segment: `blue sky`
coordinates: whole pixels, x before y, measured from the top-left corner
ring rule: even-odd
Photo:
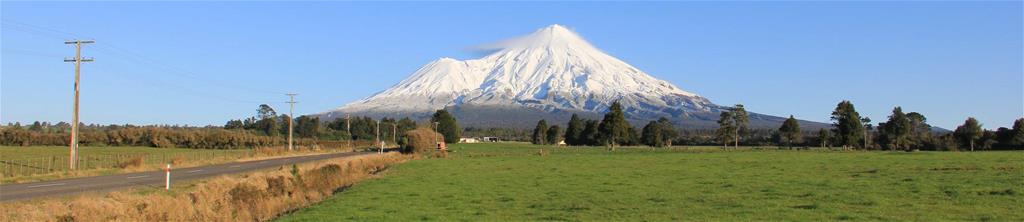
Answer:
[[[467,48],[532,32],[550,24],[564,24],[598,47],[656,77],[725,105],[741,103],[754,112],[826,122],[839,100],[852,100],[860,112],[878,122],[886,118],[894,106],[924,114],[933,125],[952,129],[968,116],[975,116],[988,128],[1012,125],[1012,120],[1024,116],[1024,28],[1021,2],[599,2],[517,2],[493,3],[444,2],[20,2],[3,1],[0,6],[3,23],[0,35],[0,122],[69,121],[72,101],[73,65],[61,62],[63,57],[73,55],[73,48],[61,42],[74,37],[94,39],[99,43],[85,47],[83,54],[97,60],[83,65],[81,118],[86,123],[103,123],[221,125],[228,119],[254,115],[258,103],[270,103],[280,111],[287,111],[285,91],[299,93],[296,114],[320,113],[388,88],[431,60],[443,57],[470,59],[480,56]]]

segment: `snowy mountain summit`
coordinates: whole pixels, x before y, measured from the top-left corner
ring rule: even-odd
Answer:
[[[550,121],[562,119],[571,113],[603,113],[615,101],[622,103],[628,118],[639,121],[667,117],[678,122],[685,122],[689,119],[706,121],[716,119],[721,107],[696,94],[685,91],[668,82],[657,79],[630,65],[599,50],[574,32],[561,25],[552,25],[523,36],[482,47],[495,52],[481,58],[462,61],[450,58],[441,58],[425,65],[401,82],[386,90],[323,114],[328,119],[346,115],[390,116],[405,115],[421,116],[446,107],[459,115],[484,119],[506,118],[509,112],[534,113]],[[537,119],[525,119],[519,121],[533,122]],[[545,113],[562,117],[546,117]],[[486,112],[496,112],[505,113],[491,115]],[[475,120],[459,120],[471,122]]]

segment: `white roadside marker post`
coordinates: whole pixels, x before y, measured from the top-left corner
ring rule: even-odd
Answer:
[[[166,171],[165,169],[166,174],[165,189],[165,190],[169,190],[170,186],[170,174],[171,164],[167,164]]]

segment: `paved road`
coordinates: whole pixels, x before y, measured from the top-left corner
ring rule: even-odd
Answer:
[[[155,171],[66,179],[29,183],[0,185],[0,201],[6,201],[47,196],[65,195],[90,191],[103,191],[134,186],[147,185],[163,187],[165,180],[165,171]],[[282,158],[230,163],[178,169],[171,169],[171,175],[172,183],[189,180],[275,167],[292,164],[341,157],[373,154],[377,152],[356,152],[354,153],[338,153],[304,156]]]

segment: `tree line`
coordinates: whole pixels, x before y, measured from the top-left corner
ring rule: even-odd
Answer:
[[[850,149],[885,150],[945,150],[952,151],[961,150],[1024,149],[1024,118],[1017,119],[1013,124],[1013,129],[1002,127],[994,131],[983,129],[975,118],[969,117],[951,133],[936,133],[923,114],[916,112],[904,112],[901,107],[894,107],[890,114],[885,121],[872,126],[870,118],[860,116],[851,101],[841,101],[832,113],[833,129],[827,131],[823,130],[818,133],[822,146],[835,145]]]
[[[319,117],[307,116],[300,116],[293,120],[294,137],[306,139],[344,141],[382,141],[388,144],[403,144],[406,140],[404,132],[417,128],[417,123],[409,118],[396,119],[387,117],[376,119],[365,116],[357,116],[342,118],[337,118],[330,121],[322,121]],[[258,108],[255,116],[242,119],[230,120],[224,125],[224,129],[245,131],[260,135],[274,137],[287,137],[289,115],[279,114],[270,106],[262,103]]]
[[[279,115],[270,105],[262,104],[257,107],[255,116],[242,119],[235,119],[227,121],[224,126],[207,126],[203,127],[168,125],[148,125],[150,126],[79,124],[79,143],[88,146],[134,146],[221,149],[231,149],[278,146],[286,145],[288,132],[288,115]],[[318,117],[308,116],[301,116],[293,120],[295,143],[301,146],[314,144],[321,140],[376,140],[377,121],[380,122],[381,140],[391,143],[403,141],[402,133],[415,128],[417,123],[408,118],[401,119],[385,118],[378,120],[367,117],[356,117],[351,119],[350,124],[346,124],[345,119],[336,119],[330,122],[323,122]],[[13,146],[69,146],[71,127],[69,123],[61,122],[55,124],[37,121],[28,126],[23,126],[19,123],[13,123],[0,128],[0,145]]]
[[[624,114],[620,103],[614,102],[609,108],[609,110],[600,121],[580,118],[579,115],[573,114],[564,131],[559,125],[548,126],[546,120],[540,120],[533,131],[531,142],[535,144],[562,144],[576,146],[607,146],[613,148],[624,145],[629,146],[642,144],[659,147],[670,146],[678,135],[677,131],[667,118],[662,118],[657,121],[650,121],[640,132],[627,121]]]
[[[168,148],[170,147],[187,148],[218,149],[230,149],[277,146],[286,144],[286,140],[280,137],[264,136],[242,131],[226,130],[219,127],[189,127],[110,125],[105,126],[91,125],[87,127],[80,127],[78,136],[79,144],[87,146],[142,146]],[[16,124],[0,128],[0,145],[11,146],[68,146],[70,142],[70,125],[59,124],[46,126],[43,122],[26,128]],[[298,145],[310,145],[314,141],[307,139],[295,140]]]
[[[952,133],[941,133],[934,130],[923,114],[916,112],[904,112],[901,107],[895,107],[885,121],[872,126],[871,119],[860,115],[851,101],[839,102],[831,115],[832,125],[814,132],[802,130],[798,120],[791,115],[776,129],[749,129],[749,116],[743,105],[739,104],[722,110],[718,121],[719,127],[715,129],[676,129],[668,118],[648,122],[640,132],[626,121],[618,101],[612,104],[602,120],[589,120],[573,115],[564,130],[557,124],[550,125],[543,119],[537,122],[529,141],[535,144],[562,144],[576,146],[592,146],[645,145],[655,147],[678,145],[719,145],[725,147],[737,147],[741,145],[792,147],[796,146],[841,147],[845,150],[859,149],[870,150],[992,150],[1024,149],[1024,118],[1017,119],[1011,128],[1001,127],[994,131],[983,129],[976,119],[970,117]]]

